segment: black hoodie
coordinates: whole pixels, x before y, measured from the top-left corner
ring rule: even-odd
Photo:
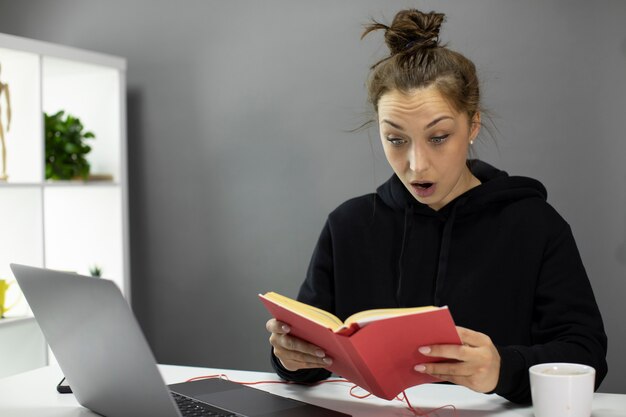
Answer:
[[[448,305],[457,325],[487,334],[496,346],[501,357],[500,378],[494,392],[514,402],[525,403],[530,401],[528,368],[536,363],[555,362],[571,362],[587,364],[596,369],[596,388],[607,373],[606,356],[607,340],[598,308],[569,225],[546,201],[547,194],[543,185],[534,179],[512,176],[478,160],[471,160],[467,164],[482,184],[459,196],[438,211],[418,202],[395,175],[372,194],[348,200],[330,214],[314,251],[307,275],[298,295],[299,300],[331,312],[343,320],[352,314],[366,309],[431,305]],[[272,364],[281,377],[300,382],[311,382],[328,377],[330,373],[324,369],[286,371],[273,355]]]

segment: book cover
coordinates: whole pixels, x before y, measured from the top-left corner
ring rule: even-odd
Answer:
[[[334,361],[327,369],[347,379],[378,397],[390,400],[407,388],[424,383],[435,382],[439,380],[431,376],[417,372],[412,368],[417,364],[437,361],[441,359],[425,356],[418,352],[418,347],[436,344],[462,344],[448,307],[432,307],[402,308],[370,310],[358,313],[350,317],[343,322],[332,314],[276,293],[270,292],[259,296],[267,309],[276,319],[291,326],[290,334],[316,345],[323,349]]]

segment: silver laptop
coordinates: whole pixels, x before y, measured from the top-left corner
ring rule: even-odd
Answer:
[[[346,417],[346,414],[286,398],[263,391],[219,379],[209,379],[166,386],[157,368],[155,359],[129,306],[116,285],[109,280],[15,264],[11,264],[11,268],[78,402],[93,411],[108,417],[177,417],[189,415],[261,416]]]

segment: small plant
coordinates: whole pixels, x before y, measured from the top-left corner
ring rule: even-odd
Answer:
[[[102,269],[101,267],[97,265],[94,265],[89,268],[90,275],[93,277],[97,277],[98,278],[102,277]]]
[[[68,180],[78,178],[87,179],[90,172],[90,165],[85,156],[91,151],[91,147],[85,143],[85,139],[91,139],[96,137],[91,131],[83,132],[83,126],[80,119],[68,114],[64,119],[65,111],[62,110],[53,115],[44,114],[45,122],[45,175],[46,179],[62,180]]]

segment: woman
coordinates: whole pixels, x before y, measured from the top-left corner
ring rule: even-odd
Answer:
[[[602,320],[569,226],[546,201],[546,189],[535,179],[511,176],[479,160],[467,160],[468,152],[481,127],[479,83],[473,63],[460,54],[439,45],[438,36],[443,14],[406,10],[398,13],[389,27],[375,22],[363,34],[382,29],[391,55],[373,66],[368,82],[369,99],[374,108],[385,155],[395,174],[373,194],[351,199],[329,214],[297,299],[333,313],[342,319],[365,309],[430,305],[448,305],[455,319],[463,346],[440,345],[418,347],[423,354],[448,359],[438,363],[407,363],[407,367],[480,392],[498,394],[514,402],[530,402],[528,367],[541,362],[574,362],[588,364],[596,369],[596,388],[607,373],[606,356],[607,342]],[[289,326],[272,319],[267,324],[272,348],[272,363],[278,374],[289,381],[313,382],[330,376],[325,367],[333,361],[319,348],[289,335]]]

